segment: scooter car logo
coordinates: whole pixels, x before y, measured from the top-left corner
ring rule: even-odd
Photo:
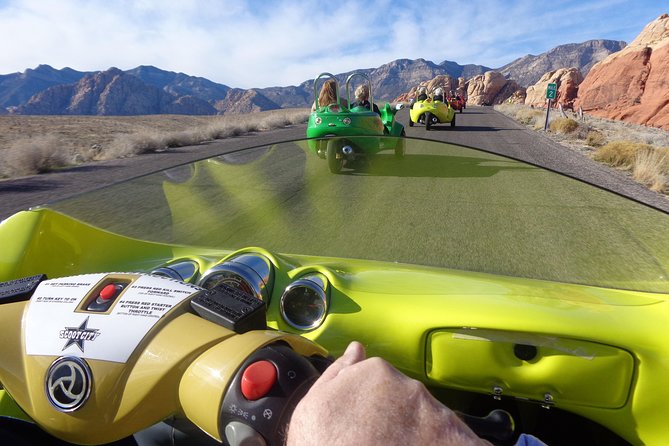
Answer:
[[[89,397],[92,385],[92,376],[89,368],[85,361],[75,357],[61,357],[52,363],[47,372],[46,391],[49,402],[58,410],[62,412],[71,412],[77,410],[86,402]]]
[[[59,335],[61,339],[68,339],[62,350],[66,349],[70,346],[74,344],[78,346],[82,353],[84,352],[84,341],[94,341],[99,335],[99,329],[88,328],[87,326],[89,318],[88,318],[78,327],[65,327],[65,329],[60,331]]]

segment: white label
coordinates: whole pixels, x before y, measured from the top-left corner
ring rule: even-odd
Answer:
[[[108,275],[102,273],[60,278],[42,282],[33,295],[29,304],[24,322],[26,351],[27,355],[71,356],[124,363],[160,319],[175,306],[191,296],[202,288],[162,277],[138,274],[125,275],[136,278],[117,298],[109,314],[86,311],[76,311],[90,290]]]

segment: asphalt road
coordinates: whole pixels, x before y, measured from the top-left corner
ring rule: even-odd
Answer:
[[[449,142],[478,148],[528,162],[578,178],[669,212],[669,200],[643,187],[611,168],[598,164],[578,153],[562,146],[536,132],[530,131],[520,124],[488,107],[470,107],[456,117],[456,127],[452,128],[448,125],[438,125],[428,132],[421,126],[408,127],[408,110],[398,111],[398,119],[405,124],[407,136]],[[287,141],[304,138],[306,127],[302,125],[171,150],[167,152],[144,155],[132,158],[93,163],[57,172],[28,177],[0,181],[0,221],[16,212],[91,190],[110,184],[158,170],[242,148],[260,146],[281,141]]]

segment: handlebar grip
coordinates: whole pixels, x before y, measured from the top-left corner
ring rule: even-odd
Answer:
[[[286,429],[295,407],[327,366],[329,359],[321,357],[306,358],[284,344],[272,344],[256,351],[241,366],[224,397],[221,407],[219,430],[222,438],[232,446],[244,444],[273,445],[285,443]]]

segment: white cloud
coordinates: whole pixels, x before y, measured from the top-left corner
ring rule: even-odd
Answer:
[[[84,71],[105,69],[111,66],[126,69],[147,65],[203,77],[235,87],[245,88],[297,84],[324,71],[336,73],[362,68],[375,67],[399,58],[424,58],[438,63],[444,60],[498,67],[528,53],[538,54],[561,44],[600,38],[630,40],[663,11],[650,0],[634,2],[624,0],[556,1],[548,5],[528,0],[503,1],[483,0],[470,2],[426,0],[422,2],[385,0],[330,2],[291,0],[194,0],[123,0],[117,2],[102,0],[0,0],[0,25],[5,41],[0,62],[0,73],[16,72],[44,63],[60,68],[67,66]]]

